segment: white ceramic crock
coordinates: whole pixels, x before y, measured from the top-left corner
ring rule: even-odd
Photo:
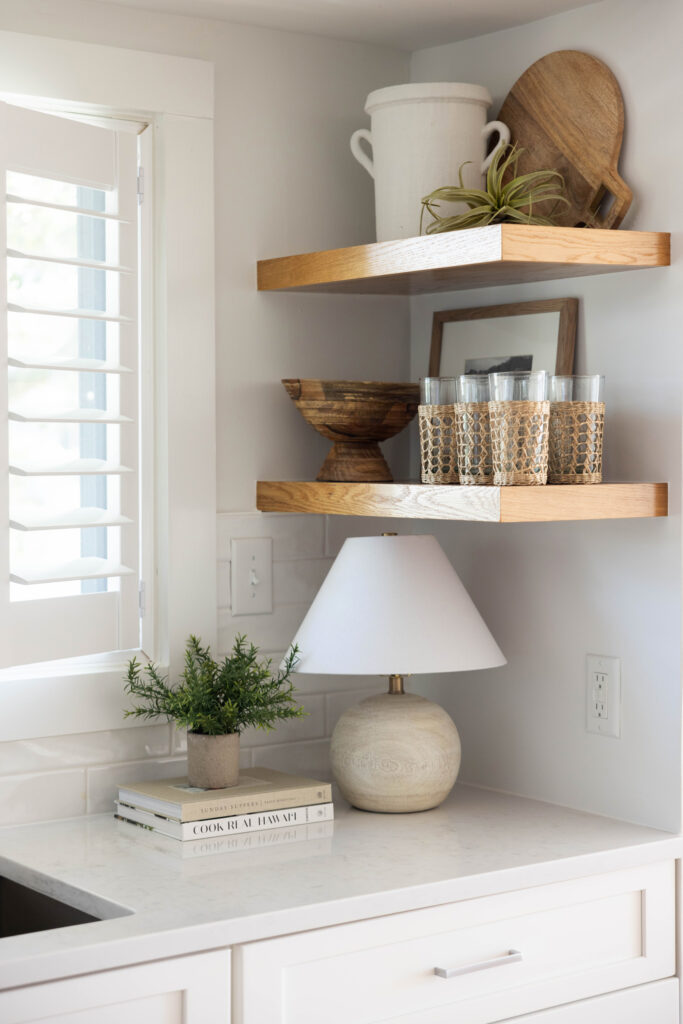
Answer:
[[[395,86],[374,91],[367,97],[365,112],[371,116],[371,130],[361,129],[353,134],[350,141],[352,154],[374,179],[377,241],[417,236],[420,232],[421,199],[436,188],[458,184],[458,170],[464,163],[463,182],[467,187],[482,188],[485,172],[496,151],[510,141],[509,129],[499,121],[486,122],[486,114],[492,100],[486,87],[463,83],[421,83]],[[441,204],[440,213],[450,215],[466,209],[464,204]],[[486,142],[493,132],[499,132],[499,143],[486,159]],[[372,157],[360,146],[363,139],[371,146]]]

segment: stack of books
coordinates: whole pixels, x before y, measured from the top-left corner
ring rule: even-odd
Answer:
[[[307,859],[317,855],[329,855],[332,851],[332,841],[334,833],[334,820],[327,820],[305,825],[299,825],[224,836],[214,836],[187,842],[177,842],[144,826],[135,825],[138,835],[142,835],[148,848],[155,844],[166,853],[170,852],[183,860],[230,853],[236,864],[256,866],[274,846],[278,846],[278,861],[283,864],[290,859],[299,859],[301,855],[301,843],[305,844],[305,855]],[[132,831],[127,823],[123,823],[120,828]]]
[[[119,787],[115,816],[124,821],[182,841],[204,839],[333,820],[331,784],[264,768],[254,768],[241,775],[236,785],[226,789],[208,790],[190,787],[186,778],[137,783]]]

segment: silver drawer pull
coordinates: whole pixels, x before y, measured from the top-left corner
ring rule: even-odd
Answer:
[[[448,968],[434,967],[434,974],[439,977],[446,979],[517,962],[521,962],[523,958],[522,953],[516,950],[510,950],[505,955],[465,966],[452,968]]]

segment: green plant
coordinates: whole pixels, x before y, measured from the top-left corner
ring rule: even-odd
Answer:
[[[271,660],[258,660],[258,649],[240,634],[235,639],[231,655],[218,664],[211,656],[209,647],[202,647],[198,637],[190,636],[185,652],[185,668],[175,689],[162,677],[154,664],[140,665],[135,658],[129,662],[126,680],[126,692],[140,702],[124,712],[125,716],[149,718],[164,716],[175,721],[177,727],[185,727],[192,732],[208,735],[238,733],[250,726],[270,730],[276,721],[305,716],[305,711],[293,700],[294,687],[290,677],[299,659],[299,650],[295,644],[289,651],[282,666],[275,674],[271,673]]]
[[[513,147],[502,147],[497,151],[487,171],[486,190],[471,189],[464,186],[462,177],[463,163],[459,169],[459,185],[438,188],[422,199],[422,209],[420,227],[421,234],[425,211],[434,218],[426,229],[426,234],[432,234],[504,222],[552,225],[556,204],[569,202],[562,193],[565,186],[563,176],[556,170],[539,170],[515,177],[518,160],[523,150]],[[464,202],[470,208],[465,212],[453,216],[441,217],[438,212],[439,200],[446,202]],[[534,205],[554,200],[555,206],[548,216],[533,213]]]

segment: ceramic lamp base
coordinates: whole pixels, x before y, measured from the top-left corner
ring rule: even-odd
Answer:
[[[438,806],[449,793],[457,778],[461,757],[460,739],[453,721],[443,708],[415,694],[390,692],[371,697],[346,711],[338,721],[331,740],[331,765],[336,780],[344,796],[357,808],[384,813],[400,813],[427,810]]]

